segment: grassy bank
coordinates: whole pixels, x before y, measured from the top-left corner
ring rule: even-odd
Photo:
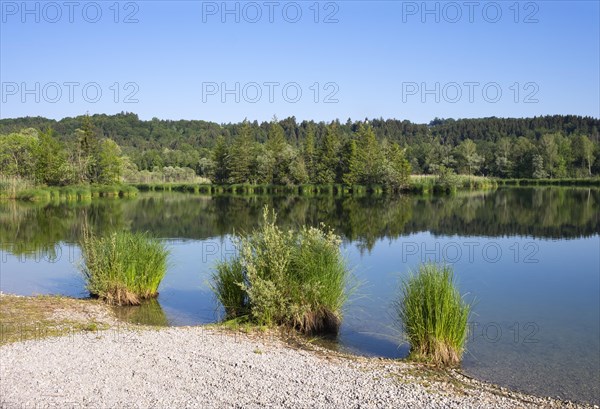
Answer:
[[[91,295],[99,298],[111,304],[120,305],[138,305],[145,299],[155,298],[158,294],[158,287],[166,273],[168,252],[163,243],[142,233],[119,232],[103,237],[97,237],[88,231],[84,231],[81,246],[84,262],[81,268],[87,283],[87,288]]]
[[[0,186],[0,199],[9,200],[17,200],[37,202],[81,202],[90,201],[94,198],[128,198],[137,196],[138,191],[134,186],[128,185],[82,185],[59,187],[28,187],[21,189],[15,189]]]
[[[133,185],[139,190],[143,192],[163,191],[168,192],[183,192],[201,194],[232,194],[243,195],[266,194],[293,194],[306,196],[319,195],[334,195],[338,196],[349,195],[357,196],[366,195],[379,195],[398,192],[390,192],[385,185],[355,185],[329,184],[319,185],[315,184],[295,185],[264,185],[242,184],[223,185],[184,183],[157,183],[149,184],[145,183]],[[414,193],[418,194],[441,193],[451,193],[461,190],[478,190],[491,189],[497,186],[496,180],[484,177],[457,175],[447,176],[425,175],[413,175],[406,186],[400,190],[400,193]]]
[[[497,184],[500,186],[571,186],[594,187],[600,187],[600,178],[572,178],[550,179],[524,179],[512,178],[510,179],[497,179]]]
[[[398,191],[389,191],[385,185],[345,185],[341,184],[271,185],[240,184],[220,185],[205,183],[150,183],[103,185],[80,185],[60,187],[40,187],[21,181],[17,183],[0,181],[0,200],[12,199],[39,202],[83,202],[98,198],[127,198],[137,196],[138,192],[179,192],[209,195],[221,194],[254,195],[291,194],[305,196],[327,195],[342,196],[350,195],[355,196],[403,193],[414,194],[452,194],[457,192],[495,189],[499,186],[579,186],[600,187],[600,178],[577,179],[573,178],[559,179],[503,179],[474,176],[449,174],[445,175],[412,175],[406,185]]]
[[[93,332],[106,329],[115,322],[110,310],[99,301],[88,299],[79,299],[57,296],[46,296],[24,297],[4,294],[0,294],[0,345],[32,339],[39,339],[54,336],[68,335],[77,332]]]
[[[419,194],[444,194],[455,193],[459,191],[486,190],[496,188],[498,184],[494,179],[481,176],[476,176],[458,175],[451,173],[447,173],[440,175],[412,175],[408,185],[404,191]]]
[[[237,254],[230,259],[219,263],[213,276],[213,289],[219,301],[225,309],[227,319],[249,320],[255,324],[269,327],[281,325],[296,329],[303,333],[337,333],[341,322],[342,307],[347,297],[346,290],[347,269],[340,251],[340,238],[325,228],[304,227],[294,231],[283,231],[275,225],[275,215],[265,208],[263,226],[249,235],[238,236],[236,245]]]
[[[440,266],[433,264],[423,264],[402,283],[401,299],[396,305],[396,310],[399,320],[402,324],[411,348],[410,355],[412,359],[428,361],[441,366],[454,366],[459,364],[461,360],[467,335],[467,324],[471,307],[462,298],[453,281],[453,272],[450,266]]]

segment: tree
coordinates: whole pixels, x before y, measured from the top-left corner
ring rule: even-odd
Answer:
[[[545,173],[551,177],[555,177],[556,173],[556,168],[559,161],[559,155],[557,143],[556,143],[554,134],[546,134],[541,137],[539,145],[540,150],[540,154],[543,159]]]
[[[238,135],[235,139],[231,148],[228,158],[228,169],[230,181],[233,183],[248,183],[250,179],[250,170],[252,158],[252,145],[253,143],[252,130],[248,121],[244,119]]]
[[[314,128],[311,123],[308,127],[305,139],[303,153],[305,166],[309,180],[314,182],[316,172],[315,163],[315,137]]]
[[[306,168],[303,156],[298,154],[293,148],[290,152],[295,156],[291,160],[289,164],[289,172],[290,183],[296,185],[308,183],[310,180]]]
[[[359,161],[357,155],[357,147],[355,139],[350,139],[346,141],[342,150],[342,161],[343,182],[348,185],[353,185],[358,183],[360,170]]]
[[[255,150],[254,157],[252,164],[252,173],[256,178],[256,183],[263,184],[269,184],[273,183],[273,171],[275,160],[270,150],[266,149],[264,145],[258,145]]]
[[[82,120],[81,128],[76,130],[77,146],[75,154],[75,161],[77,177],[80,182],[96,182],[98,179],[97,158],[98,150],[98,141],[95,129],[90,117],[87,113]]]
[[[214,167],[212,177],[213,182],[219,184],[227,183],[229,178],[229,173],[227,164],[228,158],[228,148],[226,144],[225,140],[222,136],[218,136],[216,144],[213,153],[213,159]]]
[[[73,181],[73,170],[68,161],[66,152],[61,144],[57,139],[56,133],[52,128],[48,128],[45,132],[39,132],[39,140],[35,152],[35,179],[37,183],[51,185],[64,185]]]
[[[431,151],[429,152],[428,161],[429,162],[428,171],[433,174],[439,173],[441,165],[447,168],[455,168],[456,160],[453,153],[453,148],[451,144],[445,143],[438,137],[435,137],[431,143],[432,147]]]
[[[317,159],[315,182],[322,184],[330,184],[336,182],[336,173],[335,171],[338,160],[337,156],[340,138],[338,125],[334,122],[326,126],[325,133],[318,150]]]
[[[392,142],[385,151],[385,155],[386,159],[384,163],[384,180],[389,190],[396,191],[401,189],[408,185],[411,172],[411,166],[405,155],[405,150],[401,148],[398,144]]]
[[[97,160],[96,161],[97,175],[96,182],[103,184],[107,184],[118,183],[122,181],[124,162],[122,155],[121,149],[117,143],[110,139],[103,139],[98,146]]]
[[[578,164],[583,168],[587,168],[587,172],[588,176],[592,176],[592,165],[594,161],[594,143],[585,135],[578,135],[573,138],[572,146],[573,148],[573,153],[575,161]]]
[[[510,139],[506,137],[500,139],[496,145],[495,154],[495,172],[497,176],[504,177],[511,177],[513,170],[513,162],[511,159],[511,148],[512,148]]]
[[[471,175],[480,168],[481,164],[483,161],[483,157],[477,153],[477,147],[475,143],[470,139],[464,139],[458,146],[456,150],[458,154],[460,162],[460,166],[468,171],[468,175]]]
[[[286,168],[289,163],[286,163],[286,155],[285,151],[287,146],[285,139],[284,131],[275,116],[270,124],[270,125],[267,137],[266,147],[272,159],[271,179],[273,184],[285,184],[285,180],[287,179]]]
[[[29,178],[33,178],[35,167],[36,152],[39,141],[38,135],[38,131],[34,129],[24,129],[19,132],[6,135],[0,135],[0,174],[5,176]]]
[[[532,162],[533,170],[532,177],[537,179],[546,178],[548,175],[545,169],[543,157],[539,154],[534,154],[532,158]]]
[[[357,134],[356,153],[351,160],[350,166],[350,179],[356,180],[356,183],[367,185],[381,183],[383,172],[383,157],[373,129],[371,125],[360,124]]]
[[[535,153],[535,147],[531,141],[525,137],[519,137],[513,147],[512,160],[514,164],[514,176],[521,178],[529,178],[533,176],[533,157]]]

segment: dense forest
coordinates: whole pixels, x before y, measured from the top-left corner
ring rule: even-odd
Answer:
[[[518,178],[548,178],[587,177],[600,174],[600,119],[589,117],[556,115],[530,118],[435,119],[428,124],[417,124],[401,120],[367,119],[361,121],[331,122],[297,121],[294,117],[266,122],[249,122],[222,124],[197,120],[141,120],[133,112],[114,115],[84,115],[59,121],[38,117],[30,117],[0,120],[0,176],[21,178],[48,185],[87,183],[192,181],[208,178],[214,183],[295,184],[313,183],[380,184],[396,189],[405,183],[409,174],[437,174],[450,171],[462,174]]]

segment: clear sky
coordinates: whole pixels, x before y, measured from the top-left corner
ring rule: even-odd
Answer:
[[[81,114],[135,112],[143,119],[201,119],[219,122],[236,122],[245,119],[269,120],[273,116],[321,120],[378,117],[427,122],[435,117],[521,117],[551,114],[574,114],[600,117],[600,9],[598,1],[459,1],[453,2],[353,1],[323,2],[307,1],[208,2],[198,1],[83,1],[29,2],[1,0],[0,36],[1,118],[39,115],[58,119]]]

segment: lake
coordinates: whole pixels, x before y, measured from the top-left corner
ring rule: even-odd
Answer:
[[[419,264],[428,260],[453,264],[459,289],[474,305],[463,368],[470,376],[531,393],[600,404],[600,190],[584,188],[504,188],[487,192],[462,192],[453,196],[349,197],[323,196],[208,196],[168,193],[144,193],[135,199],[97,200],[88,203],[43,205],[17,202],[0,203],[0,291],[24,295],[57,294],[81,297],[87,296],[78,266],[80,255],[77,243],[84,219],[97,232],[125,229],[149,232],[168,241],[171,252],[168,272],[159,289],[158,301],[139,308],[123,308],[116,311],[126,319],[159,325],[192,325],[217,321],[224,315],[209,289],[214,262],[232,253],[231,235],[235,232],[249,232],[259,224],[265,204],[277,210],[279,224],[288,227],[325,222],[344,238],[343,249],[352,270],[352,295],[344,310],[344,319],[338,339],[329,346],[360,354],[398,358],[405,357],[409,351],[393,315],[393,303],[397,300],[400,279]]]

